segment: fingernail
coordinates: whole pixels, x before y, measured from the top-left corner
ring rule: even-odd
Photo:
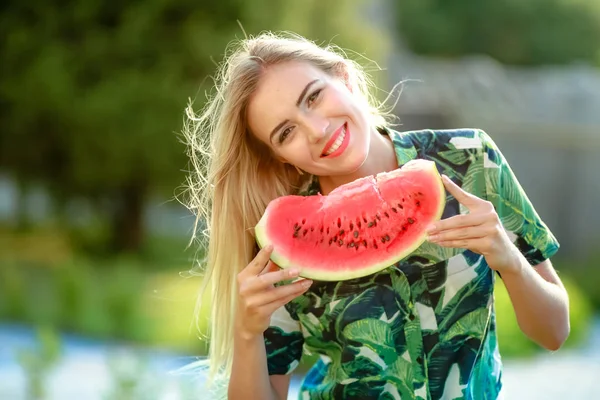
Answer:
[[[303,287],[307,287],[311,286],[312,282],[312,280],[309,280],[307,279],[303,281],[302,284]]]
[[[432,242],[437,240],[438,236],[436,235],[428,235],[428,241],[432,241]]]
[[[294,277],[298,276],[299,272],[299,270],[297,269],[292,269],[290,270],[289,271],[289,275],[293,277]]]
[[[270,244],[266,246],[265,245],[265,250],[267,251],[271,251],[273,250],[273,246],[274,245]]]
[[[435,227],[436,228],[434,224],[429,225],[426,229],[426,231],[427,233],[435,231]]]

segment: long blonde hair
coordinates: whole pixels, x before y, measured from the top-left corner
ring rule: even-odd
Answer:
[[[332,75],[343,74],[352,86],[353,92],[368,111],[372,125],[383,126],[387,124],[385,114],[376,103],[374,94],[369,91],[373,84],[358,63],[345,57],[339,49],[333,46],[321,47],[302,37],[288,33],[280,34],[264,33],[257,36],[233,42],[226,53],[225,61],[219,65],[215,81],[215,90],[199,114],[194,113],[191,104],[186,111],[186,123],[183,131],[192,167],[186,186],[188,196],[185,203],[197,215],[194,239],[206,249],[203,265],[204,278],[199,297],[198,308],[206,290],[210,290],[211,314],[208,360],[210,381],[218,374],[228,377],[231,370],[233,355],[234,321],[236,310],[236,275],[254,258],[256,251],[254,228],[269,202],[275,198],[293,193],[308,176],[299,174],[295,167],[276,161],[268,147],[252,135],[246,122],[246,113],[249,101],[266,69],[272,65],[289,61],[305,61]]]

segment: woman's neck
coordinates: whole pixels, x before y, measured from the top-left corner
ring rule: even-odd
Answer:
[[[374,128],[371,137],[369,152],[365,161],[358,169],[351,174],[347,175],[320,177],[319,182],[322,194],[326,195],[339,186],[353,181],[366,176],[375,175],[381,172],[386,172],[394,170],[398,168],[398,163],[393,144],[390,137],[386,134],[382,134]]]

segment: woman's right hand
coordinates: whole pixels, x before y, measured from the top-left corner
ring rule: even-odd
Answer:
[[[290,269],[281,269],[269,259],[272,252],[272,246],[265,246],[256,256],[237,276],[238,298],[238,314],[236,318],[236,329],[237,333],[249,338],[263,334],[270,324],[271,315],[279,308],[306,291],[312,283],[308,278],[275,287],[275,283],[298,277],[298,270]]]

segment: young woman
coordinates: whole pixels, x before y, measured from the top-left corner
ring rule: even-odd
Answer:
[[[209,361],[213,376],[224,376],[229,399],[287,399],[291,376],[304,350],[321,356],[302,382],[300,399],[500,399],[501,385],[501,364],[496,333],[493,293],[494,278],[499,275],[507,287],[522,332],[548,350],[557,350],[569,334],[568,296],[549,259],[560,245],[535,211],[499,149],[485,132],[475,129],[401,132],[391,129],[386,115],[380,111],[369,91],[369,80],[359,66],[331,48],[322,48],[300,37],[266,34],[243,40],[229,53],[216,78],[216,93],[199,116],[190,113],[186,133],[195,170],[191,178],[192,205],[206,223],[207,253],[205,281],[210,282],[212,319]],[[415,157],[434,161],[442,174],[448,194],[444,218],[429,229],[429,239],[406,260],[368,277],[338,282],[295,280],[297,270],[281,270],[269,260],[270,248],[257,248],[252,231],[270,201],[287,194],[326,195],[338,186],[361,177],[398,168]]]

